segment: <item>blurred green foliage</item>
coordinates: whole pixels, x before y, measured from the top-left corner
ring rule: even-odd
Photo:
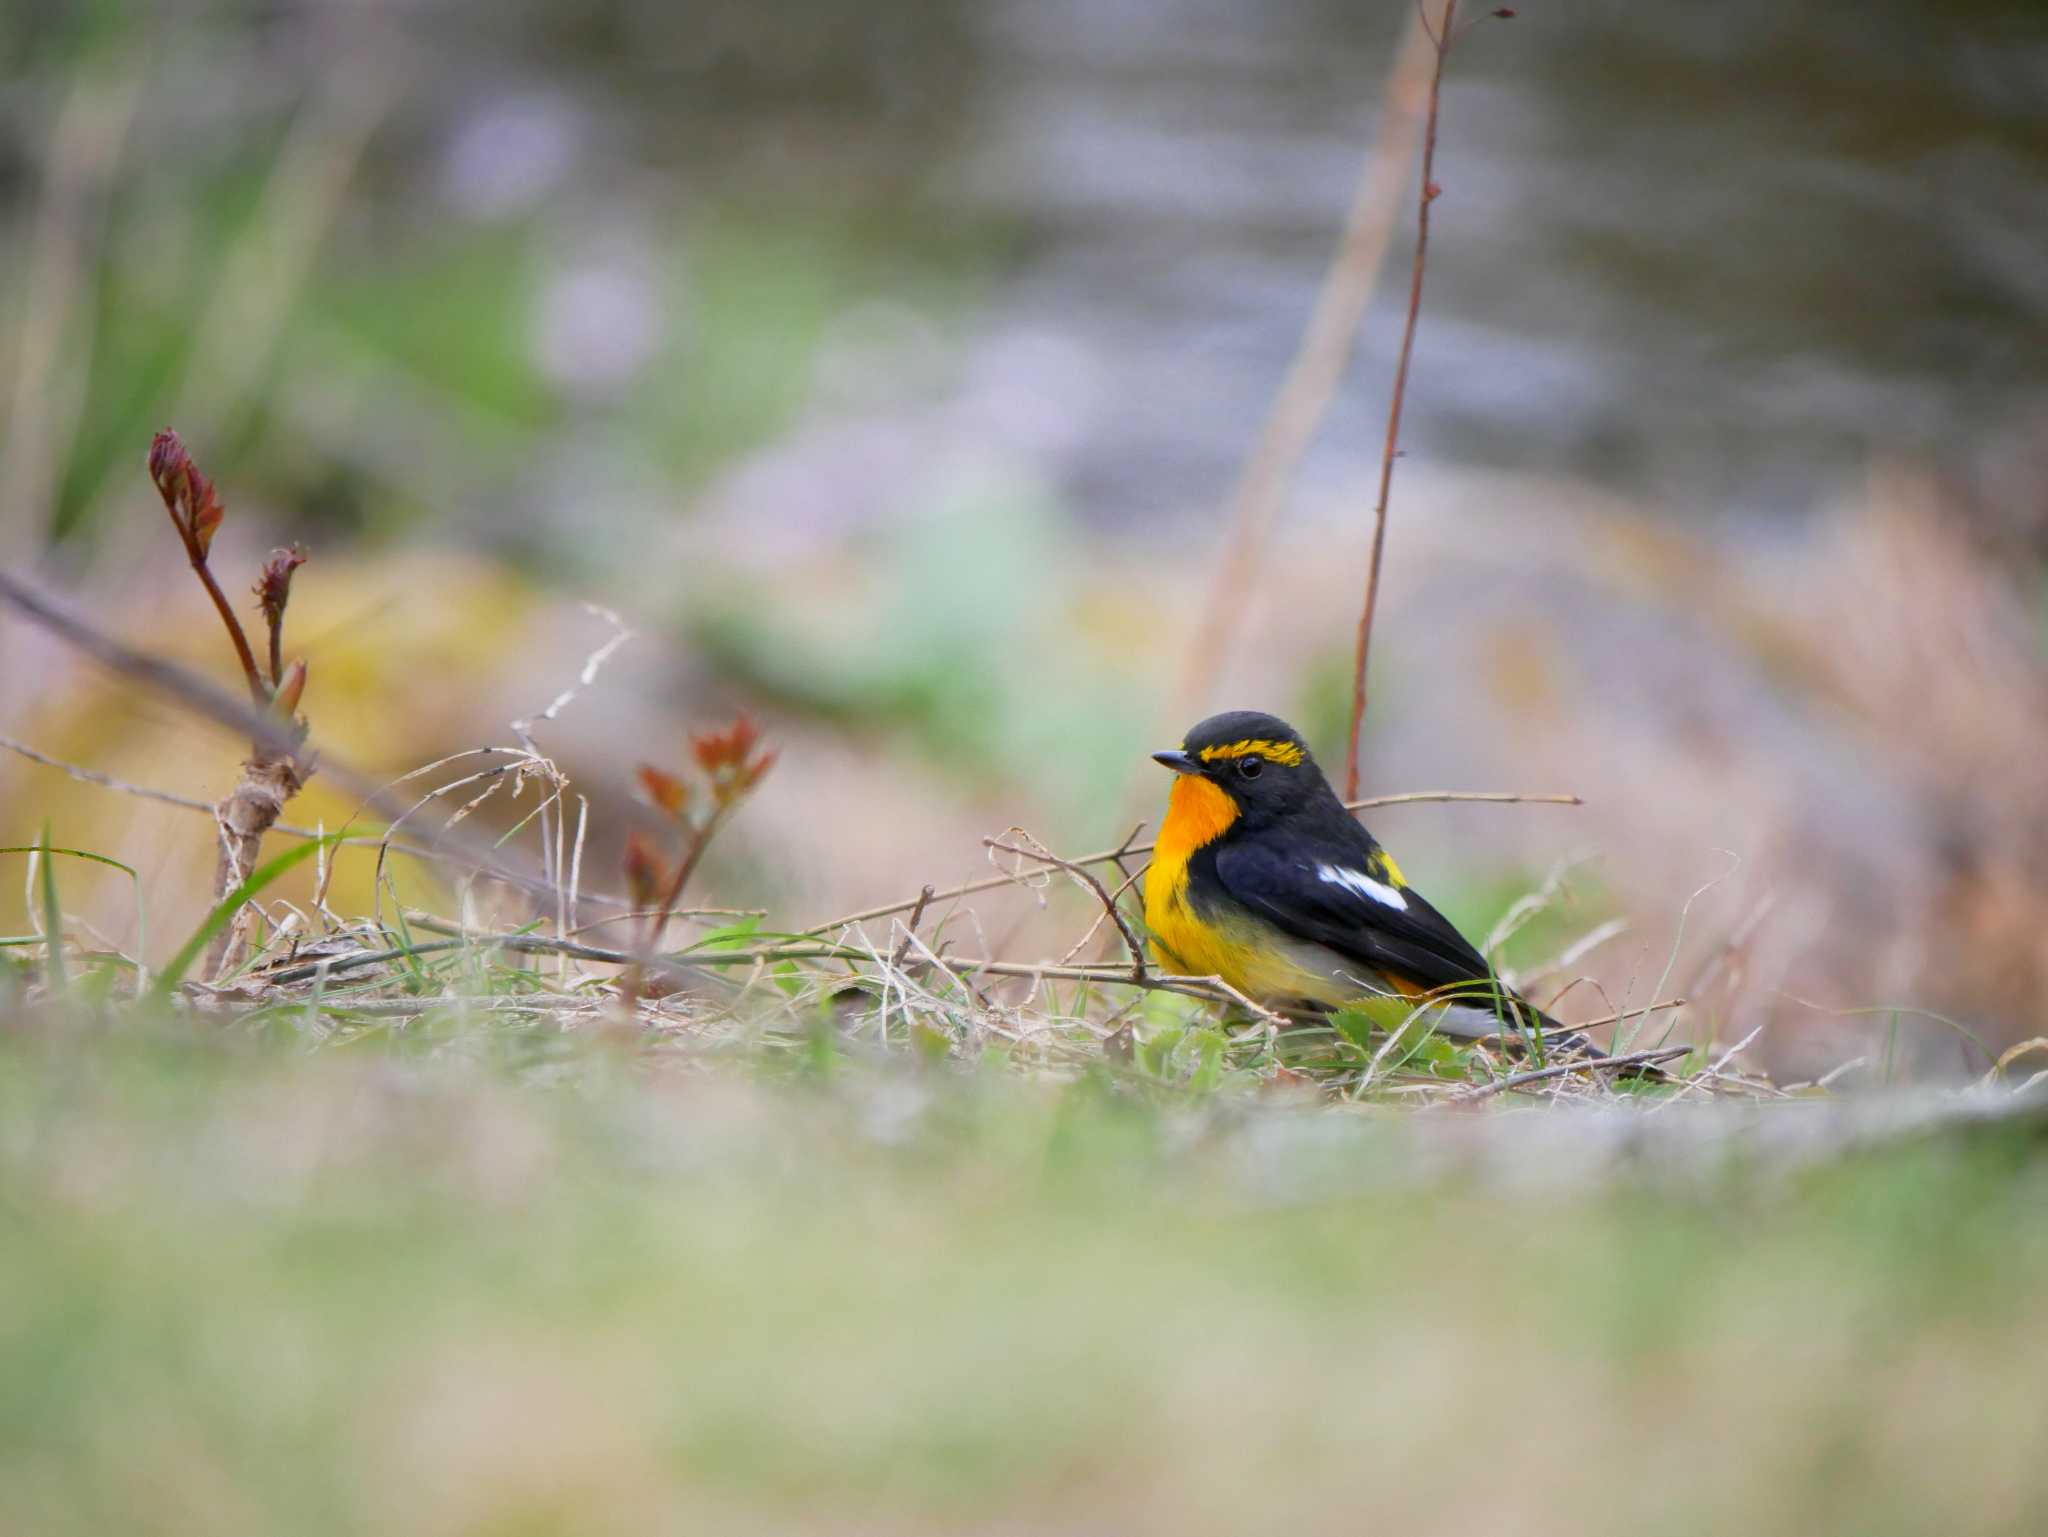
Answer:
[[[1077,836],[1108,837],[1119,812],[1110,789],[1130,778],[1128,723],[1147,709],[1140,681],[1112,654],[1070,622],[1067,607],[1074,542],[1046,488],[1015,477],[984,475],[953,481],[910,509],[863,552],[864,566],[878,588],[874,603],[841,609],[828,633],[776,597],[776,578],[722,582],[722,592],[699,595],[695,637],[724,670],[772,698],[865,731],[896,729],[909,733],[923,754],[973,780],[1025,778]]]

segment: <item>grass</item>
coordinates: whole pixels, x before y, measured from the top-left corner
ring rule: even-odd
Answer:
[[[2029,1323],[2048,1275],[2048,1147],[2035,1120],[1949,1127],[1790,1163],[1769,1154],[1756,1118],[1827,1124],[1828,1105],[1682,1106],[1633,1125],[1638,1155],[1617,1154],[1608,1109],[1435,1117],[1333,1113],[1284,1093],[1149,1094],[1095,1072],[1068,1081],[870,1053],[705,1062],[661,1045],[599,1032],[547,1042],[478,1021],[331,1041],[132,1013],[16,1008],[0,1036],[0,1522],[10,1532],[518,1533],[677,1530],[1356,1530],[1999,1532],[2037,1530],[2048,1515],[2046,1349]]]

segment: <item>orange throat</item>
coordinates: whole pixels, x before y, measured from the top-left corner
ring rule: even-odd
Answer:
[[[1184,774],[1173,780],[1166,817],[1162,823],[1145,883],[1145,913],[1157,959],[1178,972],[1198,964],[1195,920],[1186,903],[1188,863],[1194,852],[1221,836],[1237,818],[1237,806],[1226,793],[1206,778]]]
[[[1194,775],[1177,775],[1170,789],[1168,808],[1155,848],[1154,868],[1164,863],[1183,868],[1193,852],[1220,837],[1238,817],[1237,807],[1231,797],[1210,780]]]

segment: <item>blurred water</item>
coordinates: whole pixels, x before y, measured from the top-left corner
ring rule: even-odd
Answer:
[[[1727,0],[1710,7],[1539,3],[1468,33],[1455,51],[1446,94],[1435,244],[1407,446],[1537,472],[1578,473],[1694,511],[1804,508],[1880,447],[1932,453],[1963,469],[1979,434],[2019,431],[2048,385],[2048,10],[2033,0],[1805,4]],[[887,176],[907,178],[924,219],[994,221],[1015,257],[995,291],[979,346],[1009,356],[1021,338],[1067,359],[1040,403],[1073,446],[1061,467],[1084,509],[1102,518],[1212,506],[1234,471],[1290,354],[1349,198],[1405,6],[1294,0],[909,0],[864,8],[858,47],[792,49],[794,37],[849,38],[838,6],[778,6],[779,24],[732,22],[642,14],[644,54],[621,67],[653,74],[694,46],[718,153],[684,152],[697,171],[843,199]],[[1335,479],[1375,460],[1407,247],[1399,242],[1357,362],[1306,475]]]
[[[83,59],[139,51],[143,111],[111,202],[145,313],[109,312],[60,527],[93,498],[109,450],[185,399],[151,400],[157,269],[211,274],[190,248],[234,224],[179,187],[213,177],[222,209],[324,86],[337,60],[397,83],[331,228],[314,235],[320,285],[380,282],[492,226],[537,226],[561,271],[530,319],[535,384],[578,425],[619,410],[658,350],[688,351],[706,318],[669,303],[662,262],[692,263],[694,212],[738,201],[768,220],[840,219],[909,274],[942,246],[981,271],[958,375],[972,395],[999,381],[999,430],[1093,519],[1214,511],[1284,371],[1349,203],[1406,0],[781,0],[775,5],[433,0],[392,8],[317,0],[84,13],[48,0],[15,0],[0,39],[0,250],[11,254],[0,297],[17,301],[34,231],[96,228],[42,198],[40,157]],[[2048,14],[2040,0],[1718,0],[1713,6],[1537,2],[1463,36],[1448,72],[1433,258],[1406,441],[1411,453],[1589,478],[1692,514],[1805,509],[1883,447],[1989,477],[2048,422]],[[1376,461],[1407,249],[1399,235],[1359,355],[1303,478],[1350,494]],[[897,356],[884,345],[817,373],[815,405],[935,396],[928,344]],[[676,415],[656,410],[596,445],[601,461],[661,457]],[[456,463],[436,508],[503,501]],[[774,353],[768,316],[741,316],[740,362]],[[761,287],[793,278],[783,251],[764,258]],[[481,383],[456,409],[520,391]],[[896,330],[923,334],[914,292]],[[486,246],[472,254],[480,275],[507,265]],[[336,360],[300,358],[318,389]]]
[[[1799,5],[1738,0],[1709,7],[1541,4],[1467,34],[1455,53],[1445,100],[1434,246],[1408,446],[1537,471],[1573,471],[1698,508],[1803,506],[1875,446],[1947,447],[2048,381],[2048,9],[2035,5]],[[1184,0],[1106,6],[1018,0],[986,7],[986,35],[1001,55],[975,113],[983,143],[965,180],[1046,235],[1012,299],[1014,322],[1096,337],[1106,407],[1083,465],[1097,500],[1115,507],[1214,494],[1284,365],[1350,189],[1402,8]],[[1357,362],[1311,475],[1375,453],[1405,267],[1391,262]]]

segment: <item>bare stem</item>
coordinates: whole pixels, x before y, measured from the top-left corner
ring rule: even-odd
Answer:
[[[725,804],[715,804],[702,822],[695,828],[668,887],[655,908],[637,946],[638,958],[628,970],[622,984],[621,995],[628,1013],[635,1009],[644,987],[647,964],[657,951],[683,891],[709,844],[727,809]]]
[[[1445,0],[1437,29],[1430,35],[1436,53],[1426,111],[1418,209],[1418,228],[1408,304],[1390,403],[1365,594],[1356,636],[1351,714],[1347,750],[1345,798],[1355,798],[1358,792],[1360,739],[1367,700],[1367,676],[1371,627],[1375,613],[1393,471],[1398,452],[1399,432],[1423,289],[1432,203],[1441,191],[1433,177],[1441,88],[1458,0]]]
[[[934,888],[928,884],[922,888],[906,922],[904,935],[891,961],[892,968],[901,970],[915,937],[916,930],[928,905],[934,898]]]
[[[1345,226],[1292,361],[1230,500],[1230,530],[1218,555],[1174,698],[1173,725],[1193,717],[1211,690],[1258,581],[1267,532],[1287,498],[1299,464],[1320,429],[1349,365],[1394,229],[1419,128],[1434,40],[1419,12],[1413,17],[1389,72],[1375,136],[1362,165]]]
[[[1431,791],[1403,793],[1346,801],[1346,809],[1352,811],[1407,804],[1457,802],[1461,803],[1582,805],[1582,797],[1570,794],[1525,794],[1506,792]],[[815,936],[849,925],[910,910],[920,899],[911,898],[837,917],[802,931],[805,936]],[[1135,831],[1118,847],[1079,857],[1071,862],[1080,866],[1120,862],[1122,858],[1148,854],[1155,845],[1134,843]],[[1015,876],[1004,874],[937,891],[930,900],[944,902],[1015,884]]]
[[[1023,848],[999,840],[986,838],[982,841],[989,848],[1010,853],[1064,870],[1086,885],[1096,896],[1121,936],[1131,964],[1131,980],[1144,981],[1147,973],[1143,947],[1112,896],[1100,880],[1083,868],[1081,863],[1064,859],[1046,852]],[[930,897],[928,886],[921,895],[921,901]]]
[[[695,830],[667,890],[663,896],[653,930],[655,941],[659,942],[684,889],[708,846],[725,813],[725,804],[714,805],[705,819]]]
[[[1595,1074],[1603,1072],[1628,1071],[1649,1067],[1690,1054],[1692,1048],[1681,1046],[1656,1048],[1614,1057],[1579,1057],[1560,1063],[1516,1073],[1479,1087],[1456,1097],[1458,1103],[1470,1102],[1534,1083],[1575,1073]]]
[[[195,541],[180,527],[192,569],[210,596],[223,621],[245,675],[252,701],[258,709],[266,709],[270,702],[270,691],[266,686],[245,630],[211,570],[207,556],[200,551]],[[277,675],[277,636],[272,632],[272,676]]]

